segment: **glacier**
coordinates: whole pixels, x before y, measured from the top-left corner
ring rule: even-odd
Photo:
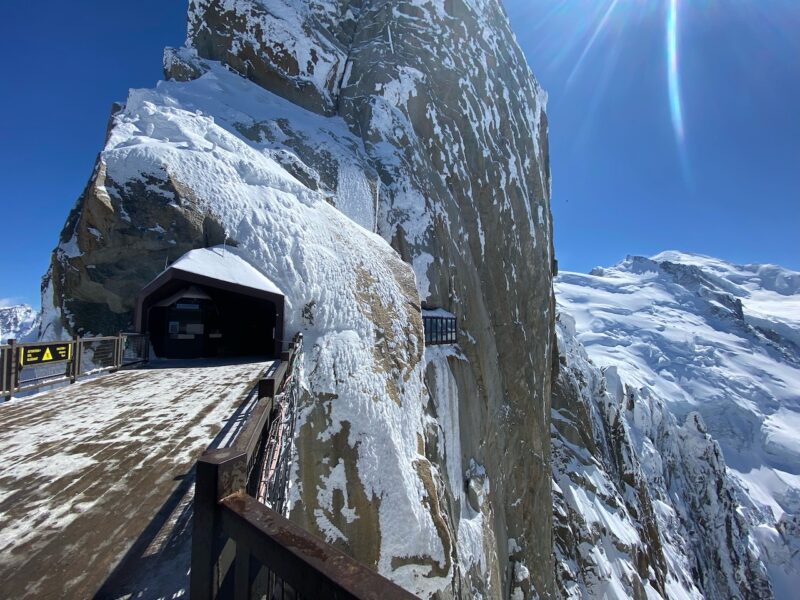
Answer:
[[[623,414],[645,479],[670,492],[664,486],[675,475],[665,476],[664,469],[671,464],[687,470],[677,491],[668,494],[673,500],[665,502],[676,525],[708,522],[711,517],[719,518],[724,507],[715,503],[722,499],[735,509],[743,552],[747,546],[752,558],[730,564],[750,564],[755,574],[763,563],[769,576],[762,579],[762,590],[757,596],[768,595],[763,581],[768,579],[775,597],[793,597],[792,589],[800,583],[797,523],[800,476],[800,443],[796,434],[800,414],[800,274],[773,265],[738,265],[704,256],[671,251],[651,257],[630,256],[612,268],[595,268],[590,274],[564,273],[555,281],[556,296],[564,318],[575,319],[571,328],[575,342],[583,347],[597,377],[604,377],[608,388],[615,388],[617,410]],[[712,566],[697,566],[729,544],[723,537],[711,542],[703,542],[704,537],[714,540],[715,531],[690,532],[688,545],[696,547],[680,561],[709,574]],[[699,591],[708,597],[746,594],[731,584],[736,575],[727,574],[728,583],[707,574],[698,580]],[[692,482],[718,482],[716,493],[691,490]],[[691,517],[697,506],[718,510],[703,520]],[[689,440],[705,437],[719,449],[699,448]],[[711,466],[714,476],[702,471]]]

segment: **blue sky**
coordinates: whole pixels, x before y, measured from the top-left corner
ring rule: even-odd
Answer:
[[[772,262],[800,271],[800,1],[786,0],[507,0],[506,6],[519,41],[537,78],[549,93],[549,114],[556,252],[563,269],[585,271],[596,265],[611,265],[627,254],[651,255],[667,249],[690,251],[743,263]],[[675,5],[676,75],[680,94],[670,95],[667,18]],[[671,100],[679,100],[683,137],[678,136]]]
[[[800,1],[788,0],[506,0],[507,11],[534,73],[549,93],[550,143],[557,256],[563,270],[588,271],[592,266],[613,264],[627,254],[653,254],[666,249],[694,251],[738,262],[774,262],[800,271],[800,35]],[[6,58],[0,100],[0,171],[3,250],[0,254],[0,298],[39,304],[38,287],[65,218],[86,183],[101,145],[112,101],[124,100],[130,87],[151,87],[161,76],[162,48],[184,42],[186,0],[139,0],[135,2],[43,1],[32,3],[13,2],[5,8],[0,50]],[[669,78],[669,14],[674,3],[675,77]]]

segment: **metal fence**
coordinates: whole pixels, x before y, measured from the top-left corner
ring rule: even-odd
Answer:
[[[457,343],[457,317],[427,316],[423,315],[423,323],[426,345],[430,345],[453,344]]]
[[[210,451],[198,460],[196,467],[190,594],[192,600],[220,598],[284,600],[307,599],[355,599],[408,600],[415,597],[387,579],[286,519],[283,514],[290,470],[296,411],[300,393],[299,373],[302,368],[302,336],[298,333],[287,352],[282,353],[280,365],[258,383],[258,400],[240,434],[229,448]]]
[[[117,336],[79,337],[64,341],[36,342],[18,344],[13,339],[0,348],[0,395],[8,399],[16,394],[66,382],[73,383],[80,377],[109,371],[149,361],[149,338],[147,334],[121,333]]]
[[[273,412],[270,425],[264,428],[264,433],[262,437],[260,457],[249,474],[247,492],[258,500],[281,514],[285,513],[285,501],[287,496],[297,410],[299,399],[299,378],[296,373],[297,365],[292,364],[287,371],[293,375],[285,380],[282,390],[275,396]],[[298,351],[293,356],[293,361],[297,362],[303,347],[299,346]]]

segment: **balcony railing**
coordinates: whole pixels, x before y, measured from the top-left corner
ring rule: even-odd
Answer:
[[[434,310],[423,310],[423,323],[425,335],[425,344],[429,346],[433,345],[450,344],[455,344],[458,340],[457,318],[453,315],[441,309]]]
[[[73,383],[81,377],[145,363],[149,360],[149,338],[147,334],[121,333],[117,336],[75,337],[71,340],[43,342],[19,343],[12,339],[6,345],[0,346],[0,394],[9,400],[15,394],[61,383]]]
[[[242,430],[230,447],[209,451],[197,461],[196,470],[190,589],[191,600],[266,598],[270,600],[325,600],[342,599],[411,600],[415,597],[378,573],[294,524],[282,515],[291,454],[291,443],[294,433],[294,414],[299,393],[298,370],[302,355],[302,336],[297,335],[278,366],[258,384],[258,401]]]

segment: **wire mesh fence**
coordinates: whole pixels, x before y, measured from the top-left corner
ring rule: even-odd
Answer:
[[[23,391],[70,380],[71,376],[71,363],[61,363],[59,364],[50,364],[27,366],[21,366],[18,371],[17,388],[19,391]]]
[[[79,367],[77,372],[77,376],[81,376],[93,374],[117,368],[119,366],[117,356],[119,344],[119,337],[97,337],[95,338],[83,338],[77,341],[78,346],[76,354]]]
[[[120,360],[120,366],[127,366],[148,361],[149,355],[149,336],[144,334],[122,333],[122,352]]]
[[[0,348],[0,392],[5,399],[9,399],[15,394],[67,382],[74,382],[79,377],[101,373],[145,362],[149,359],[149,338],[148,334],[122,333],[117,336],[101,336],[89,338],[76,338],[66,341],[54,341],[17,344],[14,339]]]

